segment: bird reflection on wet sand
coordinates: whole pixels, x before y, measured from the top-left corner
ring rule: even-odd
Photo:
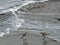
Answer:
[[[23,45],[29,45],[28,42],[23,42]]]
[[[45,40],[43,40],[42,45],[47,45],[48,42]]]

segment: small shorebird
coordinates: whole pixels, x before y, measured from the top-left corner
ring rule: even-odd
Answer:
[[[23,45],[28,45],[27,36],[27,32],[25,32],[22,36],[21,38],[23,39]]]
[[[22,37],[22,39],[27,36],[27,32],[26,32],[22,35],[21,39]]]
[[[51,35],[49,33],[45,31],[46,32],[41,32],[40,34],[42,35],[40,36],[44,38],[41,40],[47,41],[45,40],[46,36]],[[50,41],[56,42],[58,41],[52,38],[49,37],[47,38],[51,40]],[[45,44],[44,43],[44,45],[45,45]]]
[[[44,31],[39,34],[41,34],[41,38],[42,36],[44,41],[46,37],[48,35],[49,35],[47,32]]]

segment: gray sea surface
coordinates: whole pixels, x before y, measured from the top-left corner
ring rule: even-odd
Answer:
[[[29,6],[28,2],[29,4],[29,2],[33,2],[33,3],[37,1],[37,2],[42,0],[0,0],[0,45],[24,45],[25,44],[21,38],[21,37],[24,32],[28,32],[31,34],[27,35],[28,37],[27,36],[28,42],[28,44],[26,45],[60,45],[59,42],[60,44],[60,18],[59,20],[60,14],[60,9],[59,11],[60,7],[60,2],[47,2],[42,4],[48,4],[46,8],[40,9],[32,9],[31,7],[31,10],[27,10],[27,12],[24,12],[24,10],[20,11],[21,6],[24,6],[22,8],[27,5],[23,5],[27,3],[28,4],[28,8]],[[48,35],[45,41],[41,39],[43,38],[39,35],[41,31],[44,31],[49,33],[51,35]],[[18,10],[18,11],[15,10],[19,9]]]

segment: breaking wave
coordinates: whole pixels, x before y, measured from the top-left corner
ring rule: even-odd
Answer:
[[[22,5],[8,9],[1,12],[0,13],[0,37],[4,37],[3,36],[10,33],[10,31],[14,31],[19,29],[18,28],[22,25],[23,22],[24,24],[24,19],[22,18],[21,20],[18,16],[17,13],[20,9],[21,8],[24,6],[30,4],[28,3],[37,2],[35,1],[30,1]],[[45,2],[43,1],[45,0],[41,1],[39,2]]]

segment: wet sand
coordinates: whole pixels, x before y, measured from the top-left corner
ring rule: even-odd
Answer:
[[[42,40],[42,37],[34,35],[27,35],[27,42],[23,42],[23,40],[21,38],[22,35],[20,34],[16,35],[10,36],[0,38],[0,45],[60,45],[60,44],[59,44],[55,41],[51,39],[47,38],[45,39],[47,40]]]

